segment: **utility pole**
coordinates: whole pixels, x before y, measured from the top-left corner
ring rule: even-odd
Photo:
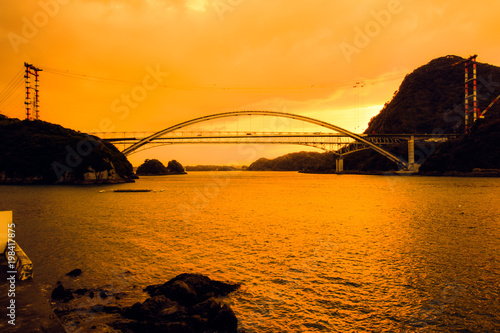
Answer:
[[[31,111],[31,106],[33,106],[33,112],[35,117],[34,119],[39,120],[39,72],[43,70],[31,65],[33,64],[24,63],[25,69],[25,74],[24,79],[25,77],[26,96],[25,100],[26,110],[26,120],[33,120],[33,114],[29,112]],[[30,81],[30,75],[34,77],[34,87],[31,86]],[[34,91],[34,96],[32,100],[30,93],[30,89]]]
[[[477,55],[473,55],[465,61],[465,132],[469,133],[471,125],[476,121],[479,115],[479,109],[477,103],[477,68],[476,61]],[[472,98],[473,107],[471,109],[469,106],[469,102]],[[472,94],[468,94],[470,90],[472,90]],[[472,83],[472,89],[469,89]],[[473,72],[471,76],[469,72]]]

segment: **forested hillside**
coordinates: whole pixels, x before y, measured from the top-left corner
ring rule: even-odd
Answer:
[[[133,181],[134,174],[132,166],[123,154],[111,144],[94,137],[53,124],[37,120],[33,121],[13,119],[0,115],[0,183],[67,183],[71,184],[78,183],[118,182]]]
[[[366,134],[433,133],[464,133],[464,58],[453,56],[447,56],[435,59],[407,75],[391,100],[387,102],[379,114],[370,120]],[[427,143],[427,147],[416,145],[417,158],[421,156],[427,157],[420,170],[428,172],[443,172],[456,171],[469,172],[476,168],[500,168],[500,134],[498,130],[500,119],[500,100],[485,114],[485,118],[477,122],[472,128],[470,134],[457,141],[441,144]],[[258,160],[248,169],[259,170],[303,170],[311,172],[333,172],[335,168],[335,158],[333,154],[315,155],[311,153],[287,154],[274,160]],[[484,110],[500,93],[500,67],[477,62],[478,106],[480,110]],[[366,150],[347,155],[344,160],[344,170],[375,171],[397,170],[397,165],[374,151]],[[396,155],[407,156],[407,144],[385,147]],[[432,154],[427,153],[432,145]]]

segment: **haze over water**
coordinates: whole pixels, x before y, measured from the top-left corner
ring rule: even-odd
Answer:
[[[0,186],[0,210],[13,210],[18,242],[34,262],[36,280],[50,293],[57,280],[76,267],[85,271],[81,279],[90,285],[121,285],[124,290],[133,284],[143,287],[155,283],[162,283],[180,273],[193,272],[205,274],[214,279],[240,282],[244,285],[228,299],[239,320],[239,326],[247,332],[277,332],[410,331],[455,332],[461,330],[476,332],[500,332],[500,180],[495,178],[410,177],[345,175],[314,175],[278,172],[193,172],[186,176],[143,177],[134,184],[79,187],[35,186]],[[158,191],[147,193],[112,193],[111,188],[150,188]],[[130,276],[125,283],[121,276],[125,271]]]

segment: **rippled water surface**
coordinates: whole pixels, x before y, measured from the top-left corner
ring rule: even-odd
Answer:
[[[228,299],[239,318],[241,328],[247,332],[324,332],[367,331],[492,332],[500,332],[500,178],[449,178],[343,175],[315,175],[269,172],[193,172],[183,176],[144,177],[135,183],[109,186],[71,187],[40,186],[34,187],[0,186],[0,210],[14,210],[18,241],[34,262],[36,279],[49,290],[62,275],[77,267],[82,269],[88,282],[97,286],[105,282],[120,286],[124,270],[133,278],[128,282],[142,286],[163,282],[182,272],[198,272],[217,279],[243,283],[242,289]],[[149,188],[157,191],[148,193],[112,193],[113,188]]]

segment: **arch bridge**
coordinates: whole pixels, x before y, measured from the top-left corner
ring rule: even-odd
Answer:
[[[403,170],[414,171],[419,168],[414,161],[414,147],[415,135],[408,134],[392,135],[376,135],[356,134],[333,124],[305,116],[275,111],[234,111],[214,114],[197,118],[174,125],[154,133],[133,134],[123,133],[122,137],[118,137],[117,133],[92,133],[116,145],[129,145],[122,151],[126,156],[142,150],[161,145],[180,144],[296,144],[314,147],[337,154],[337,172],[343,171],[343,156],[353,152],[365,149],[372,149],[394,162]],[[299,132],[284,131],[276,125],[266,131],[204,131],[186,130],[189,126],[217,119],[238,117],[259,116],[276,117],[282,119],[292,119],[324,128],[319,131]],[[408,141],[408,159],[395,155],[382,147],[384,145],[401,143]],[[430,135],[423,135],[429,139]],[[422,135],[418,135],[421,140]]]

